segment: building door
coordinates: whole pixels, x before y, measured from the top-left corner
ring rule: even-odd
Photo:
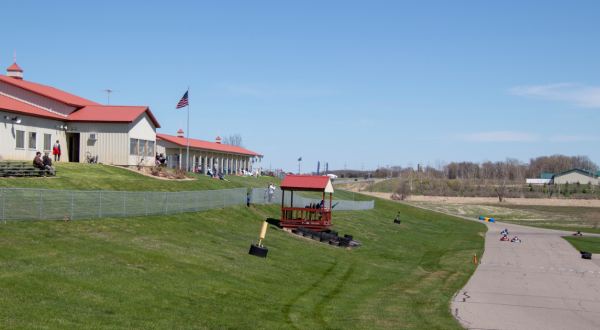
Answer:
[[[67,143],[68,152],[68,156],[69,162],[80,162],[80,134],[78,133],[66,133]]]

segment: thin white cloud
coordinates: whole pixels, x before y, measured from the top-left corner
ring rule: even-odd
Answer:
[[[574,83],[560,83],[558,84],[532,86],[526,86],[516,87],[509,89],[509,92],[516,95],[535,98],[545,100],[554,100],[572,103],[574,106],[582,108],[600,108],[600,87],[596,86],[586,86]]]
[[[557,135],[550,138],[550,141],[555,142],[577,142],[596,141],[600,141],[600,137],[595,136],[577,135]]]
[[[290,86],[279,86],[257,85],[245,85],[225,83],[218,86],[227,93],[238,95],[260,98],[302,98],[315,97],[333,94],[331,91],[323,89],[305,88]]]
[[[483,132],[463,134],[457,134],[450,137],[451,140],[459,141],[474,142],[533,142],[540,141],[540,135],[511,131],[492,131],[488,132]]]

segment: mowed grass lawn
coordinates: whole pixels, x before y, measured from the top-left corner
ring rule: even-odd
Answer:
[[[164,192],[210,190],[226,189],[248,187],[255,187],[266,188],[268,184],[265,179],[279,186],[282,180],[269,177],[263,177],[259,178],[249,177],[225,176],[230,182],[212,178],[197,174],[191,174],[197,179],[185,181],[165,180],[143,175],[133,171],[113,166],[94,164],[66,163],[55,163],[58,173],[58,177],[40,178],[36,177],[24,178],[0,178],[0,188],[24,188],[43,189],[76,190],[141,191],[160,191]]]
[[[574,236],[564,236],[563,238],[573,245],[577,250],[589,252],[593,254],[600,254],[600,238],[596,237]]]
[[[462,329],[451,315],[449,304],[455,292],[464,286],[477,266],[471,262],[473,254],[483,254],[485,225],[406,206],[393,202],[376,199],[376,209],[368,211],[334,212],[333,221],[338,232],[351,234],[364,245],[354,249],[335,248],[276,229],[269,229],[264,243],[269,249],[268,257],[264,259],[248,255],[250,244],[257,242],[262,222],[279,214],[278,206],[242,206],[192,213],[130,218],[109,218],[63,222],[59,221],[12,222],[0,225],[0,291],[0,328],[7,329],[376,329]],[[402,225],[392,224],[398,210],[402,212]],[[127,172],[121,180],[133,180]],[[99,166],[93,170],[101,172],[105,170]],[[111,189],[126,188],[120,184]]]
[[[448,213],[475,218],[482,216],[492,218],[496,220],[509,223],[551,229],[574,231],[581,231],[587,233],[600,233],[600,226],[598,225],[600,217],[600,208],[596,207],[560,206],[536,205],[518,205],[502,203],[488,204],[462,204],[419,202],[409,202],[410,204]]]

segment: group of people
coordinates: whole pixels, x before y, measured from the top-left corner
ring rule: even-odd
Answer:
[[[49,152],[45,151],[43,158],[41,155],[41,152],[38,151],[33,161],[33,166],[42,170],[53,170],[52,164],[52,160],[49,156]]]
[[[157,166],[164,167],[166,162],[166,158],[163,153],[159,154],[157,151],[155,158],[155,165]]]
[[[515,237],[511,239],[509,239],[507,235],[509,234],[508,230],[506,229],[505,229],[500,233],[504,236],[499,240],[503,241],[507,241],[520,243],[521,241],[518,236],[519,235],[515,235]]]

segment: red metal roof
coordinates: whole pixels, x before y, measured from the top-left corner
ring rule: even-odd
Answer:
[[[8,97],[0,94],[0,109],[4,111],[24,114],[39,117],[55,119],[65,121],[65,117],[39,108]]]
[[[332,188],[329,176],[298,175],[287,175],[284,179],[280,186],[282,190],[295,190],[293,189],[307,190],[324,191],[330,186],[332,190]]]
[[[99,105],[101,104],[80,97],[63,91],[55,88],[27,81],[16,79],[9,77],[0,75],[0,81],[4,82],[29,91],[46,97],[52,99],[56,100],[65,104],[76,107],[82,107],[88,105]]]
[[[23,70],[15,63],[17,62],[13,63],[8,69],[7,67],[7,71],[18,71],[23,72]]]
[[[199,140],[193,139],[189,139],[189,143],[190,147],[202,149],[212,150],[222,152],[236,153],[239,154],[255,156],[263,156],[263,155],[253,152],[243,148],[229,145],[219,144],[214,142],[210,142]],[[156,134],[157,139],[164,140],[173,143],[182,147],[187,147],[187,139],[182,137],[178,137],[164,134]]]
[[[116,106],[94,105],[86,106],[66,116],[68,121],[83,122],[125,122],[130,123],[134,121],[145,112],[157,128],[160,128],[160,125],[147,106]]]

